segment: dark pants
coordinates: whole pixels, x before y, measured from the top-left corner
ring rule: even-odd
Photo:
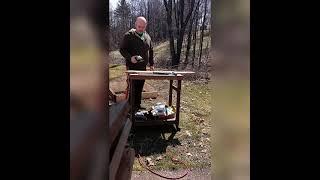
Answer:
[[[141,105],[142,93],[145,80],[133,80],[133,87],[132,91],[133,89],[134,102],[133,107],[139,107]],[[129,94],[129,102],[131,102],[131,94]],[[131,86],[132,88],[132,85]]]
[[[134,85],[130,85],[130,90],[132,86],[133,86],[132,91],[133,89],[133,100],[134,98],[133,106],[134,108],[138,108],[141,104],[142,94],[143,88],[145,81],[146,80],[133,80],[133,84]],[[131,103],[131,93],[129,93],[129,103]],[[127,69],[132,70],[136,70],[138,69],[132,69],[134,68],[127,67]],[[138,70],[146,70],[146,68],[139,68]]]

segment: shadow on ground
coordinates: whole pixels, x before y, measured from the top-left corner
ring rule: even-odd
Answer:
[[[166,150],[168,146],[172,146],[181,145],[180,141],[176,138],[175,139],[174,127],[170,126],[158,126],[156,127],[137,127],[134,131],[131,132],[128,140],[130,147],[134,148],[136,153],[140,153],[140,156],[149,156],[155,154],[161,154],[166,153]]]

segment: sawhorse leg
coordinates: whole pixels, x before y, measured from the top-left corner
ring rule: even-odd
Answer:
[[[181,88],[181,80],[178,80],[177,95],[176,110],[176,127],[177,131],[180,131],[179,125],[180,115],[180,104]]]
[[[130,78],[130,87],[129,85],[130,89],[130,103],[131,109],[130,118],[132,122],[132,128],[135,129],[135,124],[134,115],[135,111],[134,113],[135,110],[134,107],[133,103],[134,105],[134,98],[135,98],[133,94],[134,85],[133,82],[132,78]]]

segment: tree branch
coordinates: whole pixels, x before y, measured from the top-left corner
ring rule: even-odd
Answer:
[[[192,14],[194,8],[195,0],[192,0],[191,4],[191,8],[190,8],[185,21],[183,22],[183,26],[181,27],[185,27],[189,20]],[[200,0],[197,2],[199,3],[200,1]]]

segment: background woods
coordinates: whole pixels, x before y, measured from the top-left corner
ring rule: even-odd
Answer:
[[[154,0],[150,1],[146,0],[119,0],[115,7],[111,7],[109,12],[111,32],[110,30],[110,40],[111,38],[110,47],[113,52],[111,52],[111,57],[115,62],[117,64],[123,64],[122,56],[116,51],[118,51],[120,43],[125,32],[134,27],[135,20],[137,16],[145,16],[148,22],[147,31],[152,38],[155,49],[155,61],[158,68],[180,68],[184,69],[187,67],[191,68],[195,70],[206,66],[209,58],[209,50],[211,46],[211,39],[209,35],[210,29],[210,23],[211,19],[210,14],[211,1],[205,0]]]

